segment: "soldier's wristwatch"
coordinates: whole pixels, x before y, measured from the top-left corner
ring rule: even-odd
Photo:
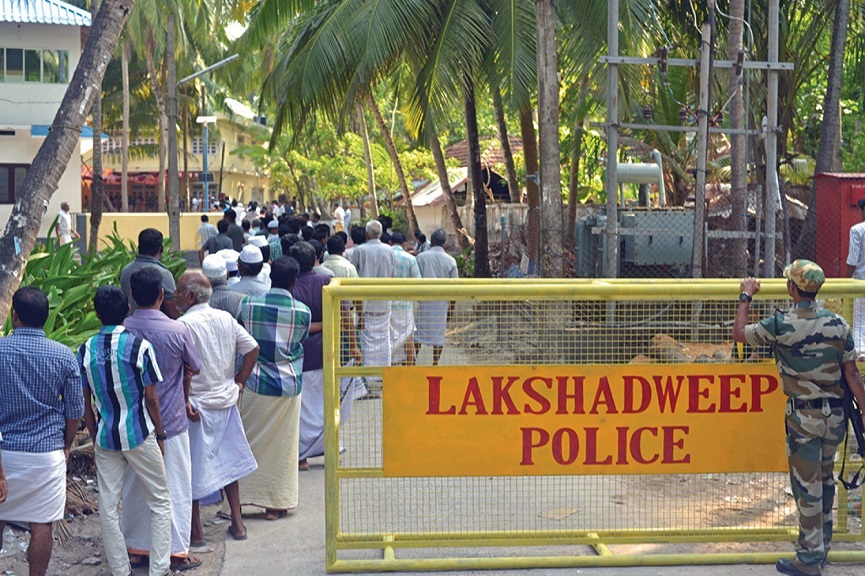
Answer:
[[[752,301],[753,297],[749,294],[748,293],[743,291],[740,295],[739,297],[739,301],[741,302],[745,302],[749,303]]]

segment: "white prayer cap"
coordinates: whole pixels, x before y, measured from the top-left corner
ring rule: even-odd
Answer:
[[[212,279],[225,278],[227,274],[227,268],[226,261],[220,254],[210,254],[203,259],[202,266],[202,271],[207,278]]]
[[[237,265],[239,254],[238,252],[232,249],[224,249],[217,252],[217,255],[221,256],[225,261],[226,268],[228,272],[235,272],[238,270]]]
[[[259,248],[264,248],[262,247],[268,246],[268,242],[264,236],[252,236],[248,239],[247,244],[251,246],[255,246]]]
[[[240,253],[239,258],[240,261],[246,264],[255,264],[263,262],[263,257],[260,249],[256,246],[250,245],[246,245]]]
[[[279,225],[278,221],[274,219],[273,219],[268,222],[267,227],[269,229],[278,229]]]

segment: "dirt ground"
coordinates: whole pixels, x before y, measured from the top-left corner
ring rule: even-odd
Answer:
[[[97,512],[76,517],[67,518],[61,527],[55,526],[55,543],[47,574],[51,576],[67,575],[86,576],[106,576],[110,574],[102,549],[101,531]],[[218,506],[210,506],[202,509],[202,517],[210,519],[204,525],[205,535],[209,544],[208,551],[195,550],[191,553],[203,561],[202,565],[189,573],[198,576],[217,576],[221,571],[224,555],[224,536],[227,524],[222,520],[214,521]],[[26,550],[29,543],[29,532],[13,526],[7,525],[4,536],[5,540],[0,556],[0,574],[7,576],[24,575],[28,573],[26,558]],[[147,567],[136,569],[133,573],[137,575],[147,575]],[[57,539],[63,533],[62,542]]]
[[[98,499],[93,460],[92,446],[86,433],[80,432],[74,444],[68,467],[66,517],[54,526],[54,547],[47,574],[51,576],[65,575],[86,576],[105,576],[110,574],[103,552],[98,513]],[[202,508],[205,536],[209,544],[206,548],[193,550],[192,555],[201,559],[204,563],[192,572],[198,576],[215,576],[220,573],[224,557],[224,535],[227,529],[227,521],[215,518],[220,506],[216,505]],[[23,575],[28,573],[26,554],[30,536],[28,531],[23,527],[7,524],[4,533],[4,541],[0,554],[0,575],[5,576]],[[134,574],[147,575],[145,567],[134,570]]]

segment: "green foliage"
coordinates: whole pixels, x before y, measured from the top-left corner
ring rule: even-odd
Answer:
[[[458,274],[460,278],[470,278],[474,277],[475,258],[475,254],[473,246],[469,246],[464,250],[462,254],[456,256],[455,259],[457,263]]]
[[[80,253],[73,243],[59,246],[50,233],[48,243],[37,245],[31,254],[22,278],[21,286],[35,286],[41,288],[49,298],[50,313],[44,329],[48,337],[73,349],[98,331],[101,325],[93,309],[92,299],[97,287],[108,284],[119,285],[119,276],[122,269],[134,259],[137,249],[131,241],[128,246],[118,233],[115,227],[103,250],[92,258]],[[176,278],[186,270],[186,264],[182,254],[170,251],[170,239],[166,238],[162,261]],[[2,332],[8,334],[11,328],[11,313]]]

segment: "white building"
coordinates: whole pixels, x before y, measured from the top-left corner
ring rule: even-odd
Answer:
[[[91,26],[91,17],[89,13],[58,0],[0,0],[0,226],[7,221],[15,201],[15,194],[20,187],[31,163],[49,130],[81,55],[82,28]],[[61,178],[42,224],[39,236],[45,237],[62,201],[69,202],[71,213],[81,210],[81,154],[74,154]],[[88,128],[81,136],[93,135]]]

